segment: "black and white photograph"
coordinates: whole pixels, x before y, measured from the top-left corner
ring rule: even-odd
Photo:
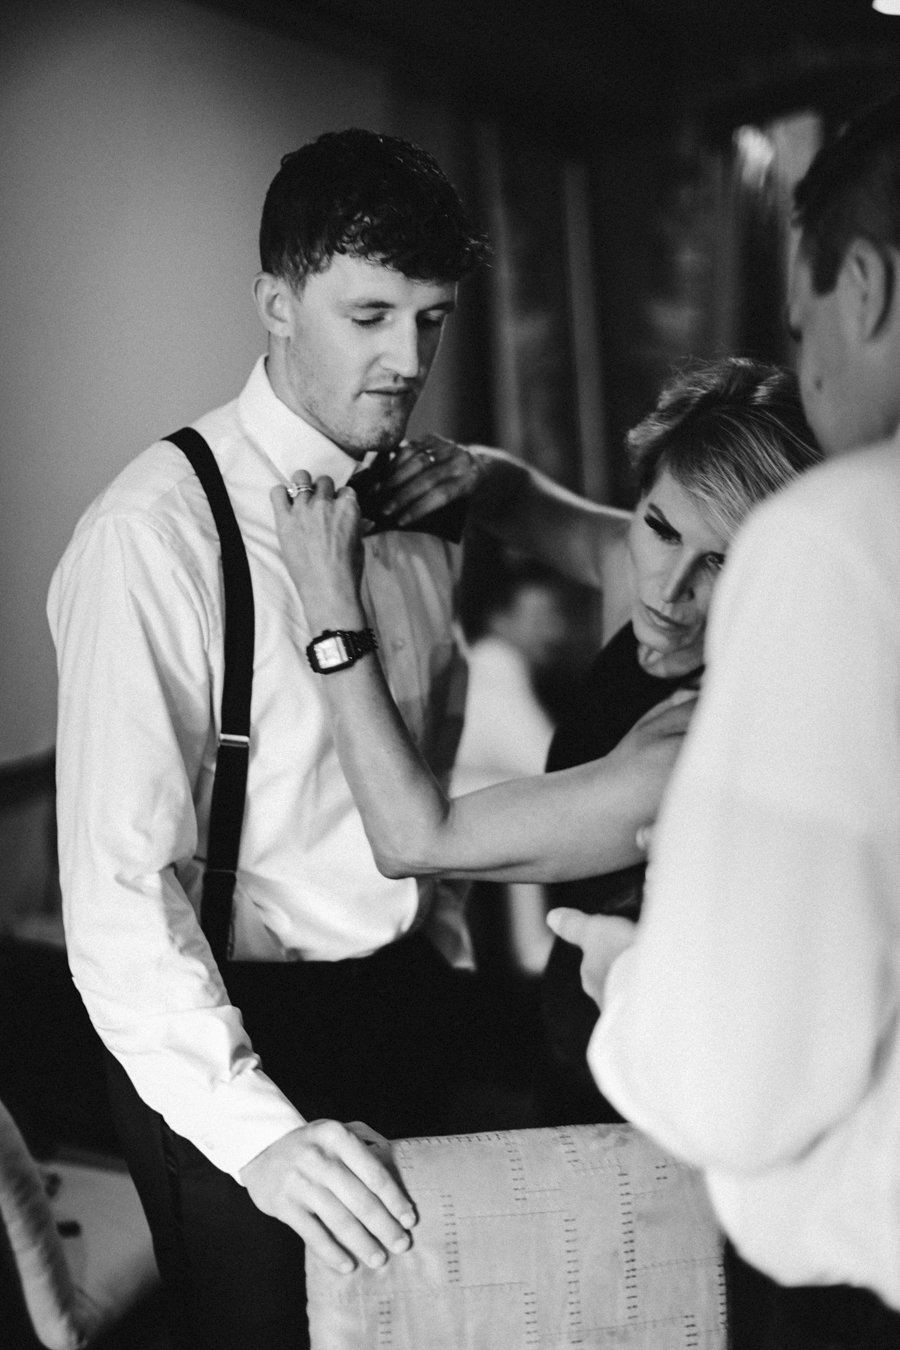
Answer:
[[[18,1350],[900,1350],[900,0],[81,0],[7,0],[0,11],[0,420],[0,1348]]]

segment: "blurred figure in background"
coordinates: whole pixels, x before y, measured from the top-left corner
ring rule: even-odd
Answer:
[[[561,581],[547,568],[538,563],[509,560],[496,556],[496,569],[475,602],[480,612],[467,624],[469,680],[463,732],[453,774],[454,796],[520,774],[539,772],[543,766],[555,725],[539,694],[541,676],[557,667],[565,658],[569,643],[570,623]]]
[[[573,628],[572,606],[562,578],[542,563],[511,557],[490,539],[467,552],[460,615],[469,641],[466,651],[469,674],[462,735],[449,788],[454,797],[513,778],[542,772],[554,730],[554,720],[541,695],[542,685],[550,679],[558,688],[561,672],[567,668]],[[536,976],[544,967],[552,938],[545,924],[546,888],[529,882],[505,883],[475,882],[468,899],[468,918],[479,966]]]

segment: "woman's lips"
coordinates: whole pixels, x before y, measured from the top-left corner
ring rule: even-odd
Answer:
[[[670,618],[641,601],[644,612],[651,624],[666,634],[674,634],[686,632],[690,625]]]

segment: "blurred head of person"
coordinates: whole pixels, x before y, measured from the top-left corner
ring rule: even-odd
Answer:
[[[897,292],[900,257],[900,97],[898,93],[855,119],[820,151],[795,191],[795,222],[800,234],[792,265],[790,308],[791,333],[800,344],[798,362],[801,393],[808,419],[827,455],[835,455],[892,436],[900,423],[900,305]]]
[[[499,639],[519,652],[534,679],[568,659],[573,626],[572,604],[567,581],[543,563],[506,548],[489,538],[480,536],[467,556],[461,591],[460,617],[467,641],[473,644],[486,637]]]

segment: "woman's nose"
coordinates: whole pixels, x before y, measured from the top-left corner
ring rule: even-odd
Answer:
[[[691,559],[679,558],[674,564],[663,584],[662,591],[662,599],[665,603],[673,604],[680,600],[693,599],[694,589],[694,565]]]

